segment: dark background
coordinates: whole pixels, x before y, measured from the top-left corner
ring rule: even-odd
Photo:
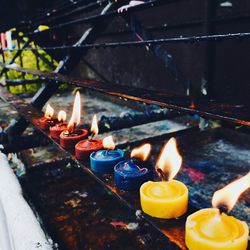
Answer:
[[[172,56],[178,68],[193,85],[193,95],[197,98],[203,98],[200,91],[202,83],[206,82],[206,87],[210,98],[229,103],[240,104],[240,103],[249,104],[250,82],[249,78],[250,56],[250,42],[248,38],[244,40],[233,40],[209,43],[198,43],[194,44],[186,43],[171,44],[163,46]],[[145,27],[157,26],[166,24],[166,29],[152,31],[153,38],[161,38],[226,33],[249,32],[250,10],[250,0],[183,0],[137,13],[136,16]],[[119,84],[172,92],[185,95],[186,90],[184,85],[174,79],[163,62],[152,53],[144,48],[118,48],[112,49],[91,49],[85,58],[103,75],[110,81]],[[1,2],[1,30],[5,30],[9,27],[18,26],[22,20],[27,20],[31,17],[35,19],[47,9],[52,10],[64,3],[69,3],[70,1],[24,0],[18,1],[10,0]],[[56,45],[71,45],[77,40],[88,26],[83,24],[58,30],[52,33],[47,33],[35,38],[38,43],[45,46]],[[110,21],[109,27],[96,42],[136,40],[122,17],[117,17]],[[82,61],[71,74],[85,78],[96,77]],[[56,24],[80,17],[89,16],[99,13],[101,8],[91,12],[78,14],[69,18],[60,18],[49,25]],[[64,57],[64,53],[53,54],[58,61]],[[224,2],[232,3],[232,7],[221,7]],[[125,31],[125,33],[117,35],[116,31]],[[20,27],[24,31],[27,27]],[[206,17],[208,17],[206,27]],[[46,24],[46,20],[41,23]]]

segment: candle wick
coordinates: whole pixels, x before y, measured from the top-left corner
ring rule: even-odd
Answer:
[[[90,142],[92,139],[93,141],[93,139],[95,135],[96,134],[92,132],[90,136],[89,137]]]
[[[169,175],[163,172],[162,169],[158,168],[156,168],[156,171],[158,175],[161,179],[163,181],[169,181]]]
[[[228,214],[229,210],[228,212],[228,207],[224,204],[220,204],[218,207],[220,214],[221,215],[223,213]]]

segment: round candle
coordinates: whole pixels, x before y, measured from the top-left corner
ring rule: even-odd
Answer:
[[[153,182],[147,182],[142,185],[140,189],[140,198],[142,210],[147,214],[153,217],[160,218],[164,219],[177,218],[181,216],[187,211],[188,205],[188,189],[182,182],[174,180],[173,179],[180,169],[182,162],[182,158],[178,152],[176,142],[174,138],[171,138],[165,145],[161,153],[156,165],[156,170],[158,174],[159,174],[163,181]]]
[[[55,139],[60,139],[60,135],[63,131],[67,130],[68,126],[67,128],[67,123],[63,122],[66,120],[66,114],[63,110],[59,111],[58,116],[57,118],[58,122],[55,126],[51,126],[49,129],[50,131],[50,136]]]
[[[60,139],[60,135],[62,132],[67,130],[67,123],[59,123],[54,126],[52,126],[49,128],[50,132],[50,136],[54,139],[60,140],[58,139]]]
[[[103,140],[97,139],[88,139],[78,142],[75,146],[75,155],[78,160],[88,160],[91,153],[95,151],[97,151],[103,148],[102,141]]]
[[[60,145],[65,149],[73,149],[78,142],[86,138],[87,138],[88,132],[87,130],[83,129],[74,129],[74,131],[70,132],[66,130],[66,131],[61,132],[60,137]]]
[[[115,150],[102,150],[95,152],[91,153],[90,158],[90,166],[93,172],[103,174],[110,174],[114,172],[114,166],[121,161],[124,160],[124,151],[123,151],[119,149]]]
[[[213,208],[206,208],[208,209],[203,209],[191,215],[187,218],[186,225],[186,229],[185,238],[187,247],[191,250],[212,250],[245,250],[247,249],[249,233],[249,229],[246,223],[237,219],[232,216],[229,216],[223,213],[221,215],[219,209]]]
[[[185,236],[186,244],[190,250],[198,250],[202,249],[207,250],[213,249],[214,250],[246,250],[248,245],[249,229],[246,223],[226,214],[221,212],[220,210],[227,211],[231,211],[242,193],[250,187],[250,171],[248,174],[237,180],[229,184],[223,188],[215,192],[212,199],[212,204],[214,208],[203,209],[189,216],[186,222],[186,231]]]
[[[140,198],[142,210],[147,214],[153,217],[165,219],[173,218],[177,218],[184,214],[187,210],[188,206],[188,190],[186,186],[182,183],[176,180],[167,181],[155,182],[150,181],[143,184],[140,189]]]
[[[147,168],[144,162],[138,159],[133,158],[133,159],[126,160],[119,163],[115,166],[114,170],[114,174],[115,184],[119,189],[127,191],[139,190],[140,187],[143,183],[153,179],[153,170],[149,163]]]
[[[94,140],[93,137],[98,134],[99,130],[97,120],[97,116],[95,115],[94,114],[90,130],[92,134],[89,139],[83,140],[76,144],[75,149],[75,155],[78,160],[88,160],[91,153],[95,151],[97,151],[103,148],[102,141],[103,140],[98,139]]]
[[[93,172],[103,174],[109,174],[114,172],[114,166],[121,161],[124,160],[124,151],[120,150],[119,149],[115,150],[115,144],[112,136],[107,136],[109,137],[104,138],[102,142],[104,150],[100,150],[96,152],[91,153],[90,158],[90,166]]]
[[[75,127],[80,124],[81,112],[81,105],[80,94],[77,90],[73,106],[72,116],[71,117],[68,124],[67,128],[68,129],[60,133],[60,144],[63,148],[68,149],[74,149],[75,145],[80,141],[86,138],[88,134],[88,131],[84,129],[79,129]]]
[[[43,130],[48,130],[50,126],[54,126],[58,121],[57,117],[53,116],[54,114],[54,110],[50,105],[49,103],[46,107],[45,113],[43,118],[42,116],[39,120],[38,118],[38,123],[39,127]]]

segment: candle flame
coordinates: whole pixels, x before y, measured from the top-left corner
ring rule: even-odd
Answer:
[[[45,118],[49,118],[53,117],[54,113],[54,109],[49,105],[51,104],[47,104],[44,116]]]
[[[250,171],[248,174],[237,180],[229,184],[223,188],[215,192],[212,199],[212,206],[218,208],[226,206],[228,212],[230,212],[233,208],[239,198],[241,194],[249,188],[250,188]]]
[[[148,158],[151,151],[152,146],[149,144],[145,144],[141,146],[132,150],[131,154],[131,158],[134,157],[141,159],[142,161],[146,161]]]
[[[97,135],[99,131],[97,119],[97,117],[95,114],[92,121],[91,130],[91,132],[95,135]]]
[[[177,144],[175,138],[171,138],[165,145],[156,164],[156,169],[163,179],[171,180],[176,176],[180,169],[182,164],[182,158],[178,151],[177,146]]]
[[[115,149],[115,143],[114,143],[112,135],[104,138],[102,143],[104,148],[107,149],[111,150]]]
[[[65,111],[61,110],[60,112],[59,110],[58,117],[58,121],[62,121],[63,123],[65,121],[67,116]]]
[[[76,94],[73,107],[72,115],[68,124],[68,128],[71,128],[75,126],[79,125],[81,117],[81,103],[79,90],[78,92],[77,90]]]

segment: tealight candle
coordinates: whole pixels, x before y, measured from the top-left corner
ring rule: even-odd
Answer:
[[[140,198],[142,210],[147,214],[153,217],[160,218],[164,219],[177,218],[184,214],[187,210],[188,206],[188,190],[186,186],[181,182],[173,180],[180,168],[182,163],[182,158],[179,154],[177,148],[175,139],[171,138],[164,148],[156,165],[156,169],[160,176],[162,177],[163,181],[155,182],[150,181],[143,184],[140,189]]]
[[[55,139],[59,139],[60,137],[61,132],[65,131],[66,129],[67,131],[67,123],[65,123],[66,117],[66,112],[61,110],[60,112],[59,110],[58,117],[58,123],[55,124],[57,125],[52,126],[49,128],[50,132],[50,136]]]
[[[219,210],[227,208],[228,213],[236,203],[239,197],[246,189],[250,187],[250,171],[247,175],[236,181],[228,185],[214,194],[212,201],[213,208],[209,208],[198,211],[188,217],[186,223],[185,239],[187,247],[191,250],[231,250],[246,250],[248,245],[249,229],[246,223],[224,213]]]
[[[131,159],[120,162],[114,167],[114,174],[115,184],[119,189],[127,191],[139,190],[140,186],[145,182],[153,179],[153,170],[150,163],[146,161],[149,156],[151,150],[151,146],[150,144],[146,144],[141,147],[134,149],[131,154]]]
[[[94,115],[92,123],[91,128],[92,135],[88,139],[82,140],[75,145],[75,155],[78,160],[88,160],[91,153],[95,151],[101,150],[103,148],[102,141],[103,140],[97,139],[93,139],[94,136],[98,134],[99,130],[98,128],[97,119],[96,115]]]
[[[112,136],[107,136],[109,137],[104,138],[102,143],[105,150],[100,150],[96,152],[91,153],[90,158],[90,166],[93,172],[101,174],[110,174],[114,172],[114,166],[118,163],[124,159],[124,151],[123,151],[119,149],[115,150],[115,144],[113,140]]]
[[[46,110],[44,116],[38,119],[38,122],[37,120],[39,127],[43,130],[48,130],[50,126],[53,126],[58,122],[57,117],[53,116],[54,114],[54,110],[50,105],[49,103],[46,107]]]
[[[86,138],[88,134],[88,131],[84,129],[79,129],[75,127],[80,124],[81,114],[81,108],[80,93],[78,92],[77,91],[74,102],[72,115],[70,120],[67,126],[67,130],[64,130],[60,135],[60,146],[66,149],[72,149],[75,147],[76,143]]]

